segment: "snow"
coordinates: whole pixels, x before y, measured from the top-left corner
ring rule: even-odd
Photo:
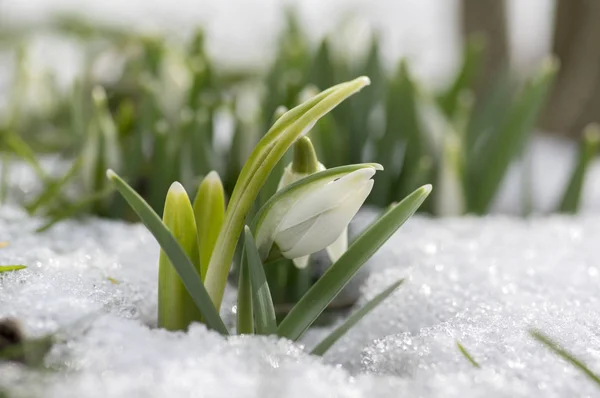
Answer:
[[[436,220],[420,216],[412,218],[369,262],[369,275],[361,289],[360,305],[397,280],[406,277],[406,283],[334,346],[322,359],[305,353],[332,328],[312,329],[299,345],[272,337],[234,337],[226,339],[196,324],[187,332],[170,333],[155,328],[156,306],[157,245],[142,225],[92,219],[65,222],[40,235],[32,232],[41,222],[9,204],[0,209],[0,240],[11,243],[0,251],[0,264],[24,263],[28,268],[0,276],[0,317],[17,317],[30,337],[58,331],[66,340],[55,345],[45,362],[54,371],[40,373],[15,365],[0,364],[0,389],[8,387],[13,396],[78,397],[234,397],[361,397],[366,396],[397,397],[400,390],[407,396],[438,397],[465,397],[593,396],[598,390],[580,372],[548,351],[526,333],[534,327],[555,338],[594,369],[600,372],[600,326],[598,286],[600,277],[597,243],[600,236],[600,215],[535,217],[525,220],[509,216],[467,217]],[[367,208],[357,218],[350,229],[355,233],[373,219],[375,213]],[[457,350],[456,340],[463,344],[483,368],[475,369]],[[234,288],[230,288],[222,312],[231,326]]]

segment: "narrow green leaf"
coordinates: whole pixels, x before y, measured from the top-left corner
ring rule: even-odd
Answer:
[[[464,49],[462,63],[461,67],[454,80],[447,90],[437,99],[441,108],[449,118],[453,118],[455,112],[459,106],[459,98],[461,93],[472,88],[475,79],[480,69],[485,51],[485,37],[477,34],[468,38]]]
[[[48,177],[47,173],[37,159],[36,155],[31,147],[24,141],[20,137],[15,134],[8,133],[4,138],[7,145],[13,152],[31,166],[35,173],[38,178],[43,181],[47,181]]]
[[[11,158],[12,154],[7,152],[3,152],[1,156],[0,173],[0,204],[4,203],[8,195],[9,185],[9,180],[11,164]]]
[[[81,157],[78,157],[65,174],[57,180],[48,183],[44,188],[43,192],[32,202],[25,206],[27,210],[30,214],[35,214],[39,209],[48,205],[59,197],[64,186],[75,177],[77,176],[80,171],[82,162]]]
[[[204,281],[208,268],[209,262],[215,246],[218,235],[223,225],[225,210],[225,201],[223,185],[216,171],[211,171],[203,180],[199,187],[193,206],[197,229],[198,242],[200,253],[201,276]]]
[[[7,265],[1,266],[0,264],[0,273],[15,271],[27,268],[27,266],[23,265]]]
[[[597,153],[600,146],[600,125],[596,124],[590,124],[584,131],[576,164],[572,172],[571,176],[563,194],[557,210],[564,213],[575,213],[578,211],[581,199],[581,195],[583,188],[586,174],[589,166]]]
[[[404,199],[395,207],[382,216],[357,238],[342,257],[329,268],[326,272],[298,302],[278,327],[278,335],[296,341],[325,309],[362,266],[398,229],[419,207],[431,192],[431,186],[427,185],[418,189]]]
[[[47,223],[36,229],[37,233],[43,232],[53,227],[57,223],[61,221],[74,216],[80,214],[89,209],[90,205],[105,198],[115,191],[110,185],[103,190],[89,195],[72,204],[66,206],[53,213],[51,218]]]
[[[475,368],[479,368],[481,367],[478,362],[476,362],[472,356],[470,354],[460,342],[456,341],[457,347],[461,353]]]
[[[201,314],[190,296],[165,252],[161,249],[159,259],[158,298],[158,326],[170,330],[185,330],[193,322],[200,322],[202,318]],[[183,186],[179,182],[174,182],[167,193],[163,213],[163,224],[170,231],[193,264],[196,271],[200,273],[200,264],[196,226],[193,209],[188,196]]]
[[[273,303],[269,287],[266,278],[263,265],[259,255],[250,229],[246,226],[244,231],[245,235],[245,254],[252,287],[252,299],[255,321],[255,325],[257,334],[268,335],[275,334],[277,330],[276,317]]]
[[[419,120],[417,88],[406,61],[402,60],[395,75],[391,81],[386,100],[386,121],[384,134],[377,143],[377,158],[388,172],[381,175],[380,181],[374,186],[373,199],[377,205],[384,206],[399,196],[403,197],[411,192],[418,186],[417,182],[420,164],[425,153],[425,135]]]
[[[354,326],[366,315],[372,311],[400,286],[404,281],[403,279],[394,283],[376,296],[361,308],[345,320],[344,323],[334,330],[311,351],[311,354],[316,355],[324,355],[329,349],[334,344]]]
[[[470,186],[477,187],[473,192],[473,197],[469,210],[482,214],[486,212],[496,193],[512,161],[521,153],[529,139],[546,96],[558,68],[557,63],[552,60],[547,61],[543,65],[540,71],[524,89],[511,108],[507,118],[503,123],[497,134],[478,150],[479,158],[479,164],[469,164],[469,166],[478,177],[468,182]]]
[[[211,300],[202,282],[200,277],[193,264],[175,238],[162,222],[160,218],[144,200],[123,180],[115,173],[111,169],[107,173],[107,177],[114,185],[138,215],[143,223],[153,235],[170,260],[190,295],[201,312],[208,328],[213,329],[224,335],[228,335],[228,331]]]
[[[539,331],[535,330],[530,330],[529,332],[532,337],[536,340],[541,343],[556,354],[566,361],[570,363],[581,371],[591,380],[600,388],[600,376],[591,371],[583,362],[568,352],[562,347],[557,343]]]
[[[252,288],[246,256],[243,254],[240,260],[237,299],[237,308],[236,312],[237,326],[237,334],[254,334],[254,318],[253,309]],[[245,247],[242,252],[245,253]]]

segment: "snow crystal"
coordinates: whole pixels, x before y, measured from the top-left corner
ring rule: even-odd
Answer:
[[[370,396],[397,397],[400,390],[407,396],[444,397],[473,396],[511,397],[548,396],[593,396],[599,390],[579,371],[557,357],[530,337],[527,330],[535,327],[557,340],[594,370],[600,371],[599,261],[596,256],[600,227],[600,216],[570,217],[556,216],[523,220],[506,216],[470,217],[436,220],[418,216],[410,220],[369,262],[369,274],[361,289],[360,305],[396,280],[407,279],[401,287],[319,359],[306,352],[334,326],[312,329],[299,345],[276,337],[222,337],[200,325],[193,325],[188,332],[172,332],[156,329],[157,244],[141,225],[91,219],[62,223],[41,235],[31,232],[42,222],[11,206],[0,209],[0,240],[11,243],[0,250],[0,264],[27,264],[27,269],[0,275],[0,317],[17,317],[30,337],[56,332],[65,338],[55,345],[45,361],[51,372],[32,371],[15,364],[0,364],[0,390],[7,389],[13,396],[78,397],[184,397],[191,396],[224,397],[240,396],[261,397],[353,397]],[[235,288],[229,288],[222,313],[232,326]],[[351,229],[355,233],[376,216],[367,209],[358,216]],[[477,369],[459,352],[456,343],[462,343],[482,368]]]

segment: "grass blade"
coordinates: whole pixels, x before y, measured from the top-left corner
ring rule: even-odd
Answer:
[[[237,299],[237,310],[236,314],[237,326],[237,334],[254,334],[254,316],[253,311],[252,288],[248,268],[246,256],[242,255],[240,260],[238,286]],[[245,252],[245,247],[242,251]]]
[[[23,159],[26,163],[30,165],[34,171],[37,177],[42,181],[47,181],[48,176],[43,167],[39,162],[32,148],[24,141],[20,137],[15,134],[8,133],[5,138],[5,141],[9,149],[13,151],[16,155]]]
[[[224,335],[228,335],[228,331],[211,300],[202,282],[200,277],[193,264],[175,238],[165,226],[159,217],[145,201],[123,180],[115,173],[110,169],[106,175],[138,215],[143,223],[153,235],[166,254],[201,313],[208,328],[215,330]]]
[[[393,284],[380,293],[361,308],[350,316],[346,321],[332,332],[311,351],[311,354],[316,355],[323,355],[334,344],[365,316],[378,306],[382,302],[402,284],[404,281],[403,279]]]
[[[27,268],[27,266],[23,265],[3,265],[5,266],[0,266],[0,273],[15,271]]]
[[[453,82],[448,88],[438,99],[439,104],[448,118],[453,118],[459,105],[459,98],[462,93],[472,88],[475,79],[480,71],[483,58],[485,54],[485,37],[477,34],[468,38],[465,48],[463,52],[462,65]]]
[[[589,378],[600,387],[600,376],[594,373],[581,361],[568,352],[554,341],[539,331],[535,330],[530,330],[530,335],[536,340],[541,343],[556,354],[566,361],[570,363],[581,371]]]
[[[485,147],[480,148],[479,153],[480,163],[469,165],[475,173],[479,172],[477,179],[469,182],[470,186],[477,187],[473,194],[473,200],[469,210],[479,214],[485,213],[496,194],[511,162],[521,153],[528,141],[547,93],[556,73],[558,66],[554,60],[544,63],[538,75],[526,86],[516,102],[512,105],[507,117],[497,135],[487,142]]]
[[[100,200],[105,198],[115,190],[111,187],[108,187],[103,190],[89,195],[89,196],[83,198],[77,202],[69,205],[55,212],[47,223],[36,229],[37,233],[43,232],[53,227],[57,223],[68,218],[70,218],[86,210],[92,204]]]
[[[456,343],[458,348],[461,353],[475,368],[479,368],[481,367],[478,362],[476,362],[474,358],[471,355],[461,343],[457,341]]]
[[[564,213],[575,213],[578,211],[581,199],[581,195],[587,171],[590,164],[597,153],[600,146],[600,126],[596,124],[591,124],[584,130],[583,137],[576,165],[574,169],[564,192],[560,203],[557,210]]]
[[[252,299],[255,321],[255,325],[257,334],[268,335],[275,334],[277,330],[276,317],[273,303],[269,287],[266,278],[263,265],[257,249],[250,229],[246,226],[244,231],[245,235],[245,255],[252,288]]]
[[[342,257],[330,267],[327,271],[298,302],[278,327],[278,335],[296,341],[317,318],[363,265],[396,231],[414,213],[427,197],[431,191],[431,186],[427,185],[418,189],[408,196],[392,209],[382,216],[357,238]]]
[[[59,196],[61,191],[66,184],[80,172],[82,161],[82,157],[78,157],[66,173],[62,177],[55,181],[50,182],[45,188],[43,192],[31,203],[25,206],[27,210],[30,214],[34,214],[41,208],[48,205]]]

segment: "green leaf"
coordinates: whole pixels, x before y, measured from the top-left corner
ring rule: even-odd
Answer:
[[[15,271],[27,268],[27,266],[23,265],[3,265],[5,266],[0,266],[0,273]]]
[[[5,141],[9,149],[13,151],[16,155],[22,159],[31,166],[35,173],[38,178],[43,181],[47,181],[48,177],[47,173],[37,159],[37,157],[32,148],[16,134],[8,133],[4,138]]]
[[[82,198],[76,202],[65,206],[52,214],[51,218],[47,223],[36,229],[37,233],[43,232],[53,227],[57,223],[68,218],[70,218],[87,210],[89,210],[90,205],[105,198],[115,191],[110,186],[101,191],[96,192]]]
[[[215,246],[218,235],[223,225],[225,210],[225,200],[223,186],[218,174],[212,170],[203,180],[199,187],[193,206],[197,229],[198,242],[200,253],[201,276],[204,281],[208,268],[209,262]]]
[[[530,330],[529,332],[532,337],[536,340],[541,343],[556,354],[566,361],[570,363],[581,371],[591,380],[600,388],[600,376],[591,371],[583,362],[568,352],[562,347],[557,343],[539,331],[535,330]]]
[[[581,199],[581,195],[587,171],[590,164],[598,152],[600,145],[600,125],[596,124],[591,124],[584,129],[583,138],[580,148],[576,164],[572,172],[569,182],[566,187],[557,210],[564,213],[575,213],[578,211]]]
[[[25,206],[28,212],[32,214],[36,213],[39,209],[49,205],[61,195],[61,191],[65,185],[75,177],[80,171],[82,162],[81,157],[78,157],[65,174],[57,180],[47,183],[40,195],[31,203]]]
[[[448,89],[438,98],[438,102],[441,108],[449,118],[453,118],[458,107],[461,93],[472,88],[473,83],[480,69],[485,51],[485,36],[476,34],[468,38],[463,54],[462,65],[454,80]]]
[[[277,330],[276,317],[273,303],[269,287],[266,278],[263,265],[259,255],[250,229],[246,226],[244,231],[245,235],[245,255],[250,276],[252,288],[252,299],[256,330],[257,334],[268,335],[275,334]]]
[[[461,353],[475,368],[479,368],[481,367],[478,362],[477,363],[474,359],[461,343],[457,341],[457,343],[456,341],[457,347]]]
[[[418,208],[424,201],[431,191],[431,185],[419,188],[382,216],[357,238],[342,257],[329,268],[325,273],[298,302],[278,327],[278,335],[296,341],[325,309],[362,266],[398,229]]]
[[[55,338],[54,335],[47,335],[39,338],[31,339],[27,339],[6,347],[0,350],[0,361],[11,361],[20,362],[30,367],[37,368],[44,366],[44,359],[46,355],[51,349],[55,342]]]
[[[159,259],[158,300],[158,326],[170,330],[185,330],[193,322],[201,322],[202,318],[201,314],[190,296],[165,252],[161,249]],[[167,194],[163,214],[163,224],[170,231],[193,264],[196,271],[200,273],[200,264],[196,226],[193,209],[188,196],[183,186],[177,182],[173,182]]]
[[[377,153],[376,158],[385,168],[387,172],[380,176],[373,189],[372,199],[379,206],[385,206],[397,197],[403,197],[418,187],[417,182],[421,162],[425,152],[424,143],[424,133],[419,122],[417,95],[417,88],[406,61],[404,59],[399,65],[397,73],[391,80],[386,100],[386,118],[384,134],[377,143]]]
[[[543,64],[539,73],[526,86],[516,101],[511,107],[507,117],[503,122],[497,134],[489,139],[484,145],[476,150],[478,161],[467,164],[473,176],[467,186],[476,187],[473,191],[469,210],[481,214],[486,212],[498,189],[512,161],[521,153],[529,139],[536,122],[540,110],[550,86],[554,79],[558,66],[554,60],[549,60]]]
[[[254,334],[254,316],[253,311],[252,288],[246,256],[242,255],[240,260],[238,285],[237,300],[237,310],[236,314],[237,326],[237,334]],[[242,252],[245,253],[245,247]]]
[[[0,204],[4,203],[7,197],[9,188],[9,180],[11,164],[11,158],[12,154],[7,152],[3,152],[1,156],[0,173]]]
[[[278,119],[272,127],[256,146],[240,173],[225,214],[225,220],[217,241],[208,269],[205,282],[206,287],[216,307],[220,308],[227,279],[234,254],[236,245],[241,233],[247,216],[261,188],[265,183],[271,171],[294,142],[322,117],[347,98],[369,84],[368,78],[361,77],[354,80],[332,87],[286,113]]]
[[[111,169],[107,173],[107,177],[114,185],[138,215],[143,223],[153,235],[170,260],[190,295],[201,312],[204,320],[208,328],[213,329],[224,335],[228,335],[228,331],[211,300],[192,262],[175,238],[162,222],[160,218],[144,200],[123,180],[115,173]]]
[[[326,353],[333,344],[334,344],[364,317],[374,309],[399,287],[405,280],[400,280],[387,288],[376,296],[361,308],[345,320],[344,323],[334,330],[311,351],[311,354],[316,355],[322,355]]]

